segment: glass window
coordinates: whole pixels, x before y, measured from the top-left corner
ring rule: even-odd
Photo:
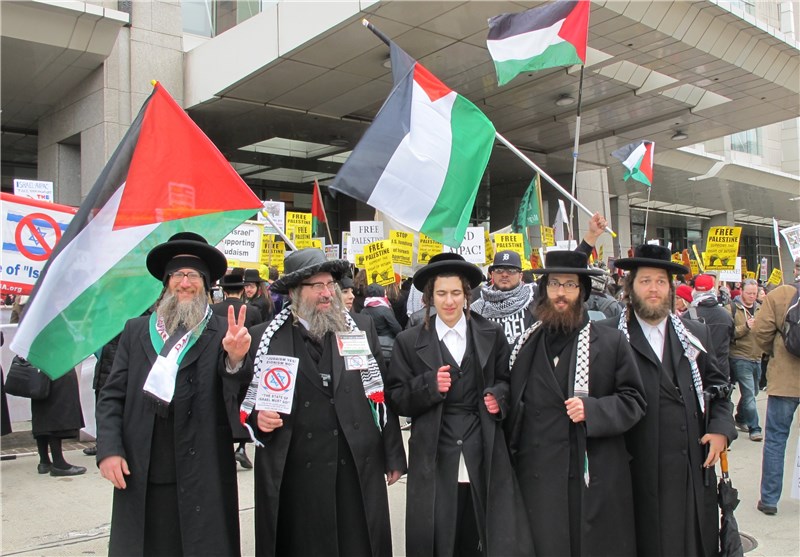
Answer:
[[[184,32],[206,37],[213,37],[213,27],[212,22],[213,2],[210,0],[182,0],[181,5]]]
[[[216,36],[257,14],[261,11],[261,0],[185,0],[181,1],[183,20],[183,32],[208,37]]]
[[[760,128],[758,128],[734,134],[730,136],[731,144],[731,150],[760,156],[762,155],[761,138],[761,132]]]

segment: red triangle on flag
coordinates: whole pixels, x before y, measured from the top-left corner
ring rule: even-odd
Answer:
[[[116,229],[157,223],[212,213],[253,208],[254,212],[261,208],[261,202],[210,140],[161,85],[157,84],[144,115],[139,136],[127,174],[126,183],[114,227]]]
[[[565,19],[559,31],[558,36],[570,43],[575,47],[577,55],[585,64],[588,38],[588,27],[590,7],[590,2],[587,0],[579,0],[574,8]]]
[[[654,142],[650,141],[645,141],[645,153],[642,159],[639,170],[646,176],[652,186],[653,180],[653,164]]]

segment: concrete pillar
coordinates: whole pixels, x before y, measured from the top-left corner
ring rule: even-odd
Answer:
[[[180,2],[154,0],[150,2],[131,2],[131,26],[120,30],[115,46],[106,61],[85,80],[72,90],[64,92],[63,100],[39,121],[38,164],[38,179],[55,181],[55,202],[78,205],[86,196],[146,99],[152,91],[151,80],[159,80],[178,103],[182,105],[183,91],[182,17]],[[79,163],[74,165],[75,149],[65,148],[65,140],[80,137]]]

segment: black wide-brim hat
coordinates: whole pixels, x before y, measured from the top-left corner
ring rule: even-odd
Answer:
[[[576,251],[557,250],[553,251],[548,251],[545,255],[545,267],[531,270],[535,275],[558,274],[576,274],[580,276],[599,276],[604,274],[601,269],[594,269],[588,268],[588,257],[585,253]]]
[[[483,272],[475,265],[466,261],[461,255],[453,253],[440,253],[430,258],[429,262],[423,267],[417,270],[413,277],[413,284],[418,290],[423,291],[429,279],[440,275],[455,274],[465,277],[473,289],[479,285],[484,279]]]
[[[686,274],[690,272],[690,269],[683,265],[676,263],[671,260],[671,251],[666,247],[653,244],[644,244],[635,248],[634,253],[634,257],[619,259],[614,262],[614,267],[624,270],[630,270],[642,267],[647,267],[664,269],[671,274]]]
[[[184,255],[199,258],[209,269],[208,284],[212,284],[224,276],[227,269],[227,259],[221,251],[209,244],[203,236],[192,232],[180,232],[175,234],[166,242],[158,245],[149,252],[146,261],[147,268],[151,275],[163,282],[165,278],[167,265],[175,257]]]
[[[583,295],[584,301],[588,300],[591,290],[591,276],[600,276],[604,274],[602,270],[588,268],[588,257],[584,252],[573,251],[558,250],[554,251],[548,251],[545,255],[545,268],[533,269],[532,273],[543,276],[539,279],[540,289],[545,289],[549,274],[573,274],[577,275],[583,287]]]
[[[305,248],[291,252],[284,260],[284,275],[272,283],[270,290],[280,294],[288,294],[291,289],[297,286],[306,279],[318,273],[330,273],[335,280],[340,280],[349,268],[349,263],[345,260],[328,260],[323,251],[317,248]]]
[[[219,286],[222,288],[243,288],[245,284],[243,279],[243,275],[238,273],[230,273],[223,276],[219,279]]]
[[[243,283],[260,283],[265,281],[260,275],[259,271],[260,270],[256,269],[249,268],[244,270],[242,279]]]

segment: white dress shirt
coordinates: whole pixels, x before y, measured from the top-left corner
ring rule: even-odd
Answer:
[[[638,314],[635,314],[645,336],[654,352],[660,361],[663,361],[663,355],[665,343],[667,318],[666,317],[656,325],[652,325],[646,322],[639,317]]]
[[[438,338],[445,344],[456,362],[461,365],[466,349],[467,322],[465,316],[462,311],[461,318],[452,328],[448,327],[440,318],[436,317],[435,324]]]

